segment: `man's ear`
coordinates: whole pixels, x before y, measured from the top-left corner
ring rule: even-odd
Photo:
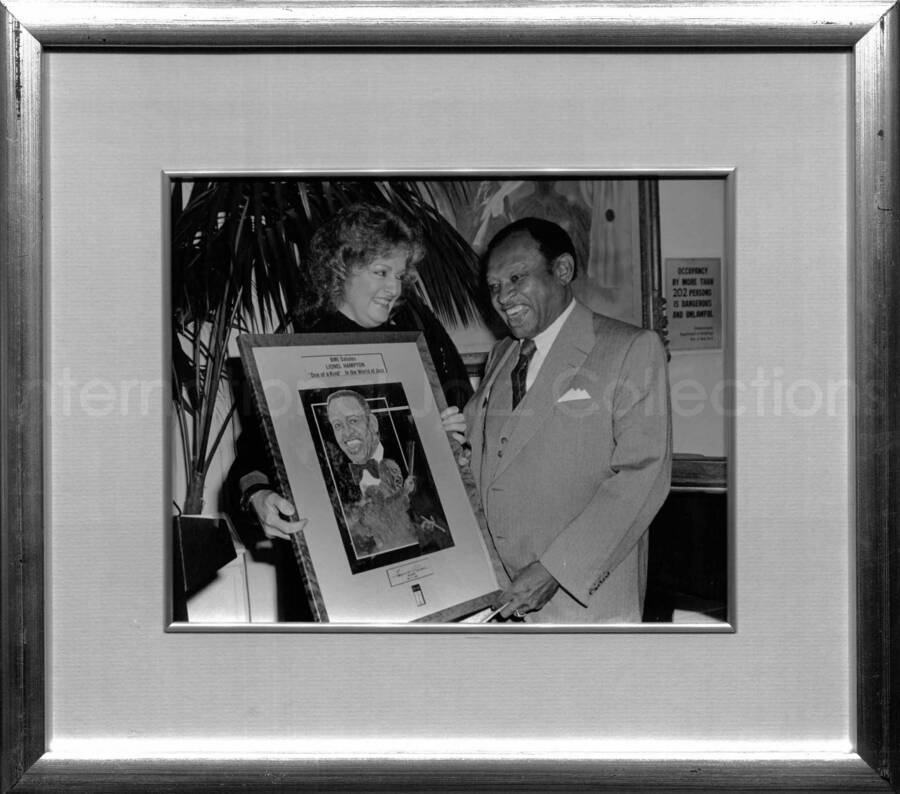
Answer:
[[[561,284],[567,285],[573,280],[575,273],[575,263],[571,254],[564,253],[555,258],[552,267],[553,273]]]
[[[379,433],[379,428],[378,421],[374,414],[369,413],[369,430],[376,435],[380,434]]]

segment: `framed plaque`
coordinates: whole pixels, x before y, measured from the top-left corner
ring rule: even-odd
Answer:
[[[892,2],[591,4],[516,2],[480,7],[467,3],[428,4],[79,2],[7,0],[1,10],[0,261],[4,280],[0,355],[2,694],[0,789],[153,791],[186,786],[196,790],[353,787],[391,790],[432,787],[633,790],[887,791],[900,775],[895,515],[900,401],[897,359],[900,172],[896,143],[900,129],[900,11]],[[213,143],[241,152],[243,172],[386,168],[424,173],[432,166],[508,173],[513,167],[608,170],[735,169],[735,323],[736,385],[764,364],[768,398],[780,382],[798,401],[812,393],[807,364],[845,385],[833,414],[754,414],[740,418],[729,490],[737,495],[736,630],[733,634],[481,631],[419,625],[299,634],[167,633],[162,567],[167,464],[163,402],[161,174],[224,168]],[[129,146],[140,127],[175,142],[173,155]],[[80,109],[77,143],[56,136],[71,99]],[[286,123],[284,97],[302,94],[304,115]],[[176,93],[199,62],[194,99]],[[246,83],[258,89],[252,110],[235,96]],[[124,84],[125,71],[145,75],[138,91]],[[362,709],[356,692],[365,679],[368,700]],[[815,184],[792,192],[816,168]],[[425,704],[429,722],[410,720]]]
[[[422,335],[399,332],[342,335],[243,335],[238,340],[280,489],[303,512],[304,527],[291,538],[313,616],[320,622],[372,623],[455,620],[487,606],[498,588],[490,542],[483,534],[438,414],[444,400]]]

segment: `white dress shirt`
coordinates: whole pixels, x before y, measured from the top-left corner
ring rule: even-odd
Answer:
[[[553,343],[557,337],[564,323],[575,307],[575,301],[573,298],[563,311],[549,326],[534,337],[535,351],[530,361],[526,375],[525,387],[527,392],[535,381],[538,373]]]

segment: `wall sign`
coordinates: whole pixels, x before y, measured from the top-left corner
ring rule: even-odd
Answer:
[[[722,347],[722,307],[721,258],[666,258],[664,264],[668,320],[668,334],[672,350],[691,350],[718,349]]]

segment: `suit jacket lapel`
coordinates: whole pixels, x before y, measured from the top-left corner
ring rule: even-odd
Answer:
[[[485,415],[492,388],[499,374],[504,368],[505,363],[518,347],[515,339],[509,339],[500,344],[506,344],[506,348],[499,347],[490,368],[485,374],[473,399],[478,409],[472,415],[480,418],[483,426],[470,430],[471,460],[471,467],[476,483],[481,483],[482,470],[482,459],[484,447],[484,425]]]
[[[563,395],[597,341],[593,329],[593,316],[590,310],[577,302],[572,313],[563,325],[540,369],[537,378],[506,425],[504,431],[509,440],[502,459],[495,470],[494,477],[499,476],[534,435],[553,410],[555,402]]]

